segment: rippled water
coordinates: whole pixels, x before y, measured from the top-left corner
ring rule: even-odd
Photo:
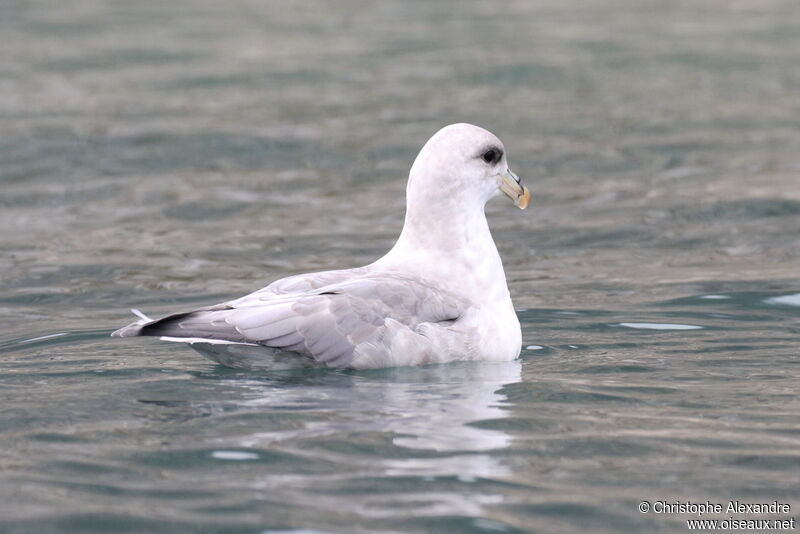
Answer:
[[[265,3],[249,1],[111,2],[80,0],[69,4],[6,1],[0,5],[0,434],[0,532],[94,532],[685,532],[687,515],[639,513],[640,500],[785,502],[800,510],[800,107],[800,12],[794,2],[541,2]],[[405,174],[420,145],[441,125],[462,120],[487,126],[505,140],[511,165],[535,193],[532,209],[522,213],[503,201],[490,204],[489,214],[524,330],[522,358],[505,364],[463,364],[363,372],[316,370],[246,373],[216,366],[187,349],[151,340],[109,339],[134,306],[154,315],[238,296],[290,273],[365,264],[389,249],[401,225]]]

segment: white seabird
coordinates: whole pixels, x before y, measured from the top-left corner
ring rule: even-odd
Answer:
[[[517,358],[521,349],[521,328],[510,298],[502,263],[483,212],[487,201],[501,192],[510,197],[519,208],[526,209],[531,193],[508,168],[504,146],[494,134],[476,126],[462,123],[444,127],[424,145],[410,170],[404,226],[396,244],[385,256],[364,267],[289,276],[239,299],[153,320],[134,310],[141,320],[114,332],[112,336],[160,336],[163,340],[185,342],[212,360],[237,367],[269,367],[286,361],[335,367],[366,368],[419,365],[463,360],[508,361]]]

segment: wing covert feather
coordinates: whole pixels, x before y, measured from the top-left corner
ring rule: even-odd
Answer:
[[[373,278],[347,280],[288,297],[278,296],[260,301],[260,306],[250,300],[240,307],[236,301],[229,303],[234,309],[230,310],[224,321],[250,341],[307,355],[320,362],[335,366],[348,365],[352,360],[356,347],[363,342],[380,342],[386,320],[390,318],[415,331],[422,323],[434,323],[456,320],[465,306],[462,300],[416,281],[392,278]]]

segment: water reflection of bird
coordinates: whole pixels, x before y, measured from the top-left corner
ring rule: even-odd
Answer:
[[[240,408],[247,411],[277,408],[299,410],[313,414],[320,410],[348,414],[346,418],[313,419],[290,431],[265,429],[237,438],[237,445],[245,447],[268,448],[279,442],[295,440],[324,440],[339,434],[380,432],[391,434],[391,444],[402,449],[443,453],[434,455],[418,454],[387,454],[381,467],[394,475],[414,475],[477,477],[505,476],[508,472],[495,455],[482,453],[508,448],[513,437],[503,430],[474,424],[484,421],[497,421],[509,417],[506,395],[502,391],[503,386],[521,381],[521,361],[506,362],[476,362],[443,366],[367,371],[365,375],[341,374],[310,382],[296,379],[272,384],[273,379],[280,380],[280,374],[265,380],[246,381],[237,376],[235,387],[248,389],[247,399],[239,402]]]
[[[232,301],[154,320],[139,313],[140,320],[113,333],[117,336],[161,336],[164,340],[186,342],[219,363],[245,367],[272,366],[282,362],[305,362],[337,367],[369,368],[426,364],[460,360],[508,361],[518,357],[521,346],[520,326],[512,305],[502,264],[483,211],[487,201],[502,191],[524,210],[531,196],[508,167],[503,143],[489,131],[467,124],[454,124],[441,129],[423,147],[410,170],[405,223],[396,245],[384,256],[366,267],[293,276],[279,280],[256,292]]]

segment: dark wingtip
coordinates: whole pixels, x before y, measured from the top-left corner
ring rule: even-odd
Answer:
[[[137,309],[131,309],[131,312],[139,318],[139,320],[124,327],[112,332],[111,337],[133,337],[141,335],[141,331],[143,327],[155,322],[157,322]]]

